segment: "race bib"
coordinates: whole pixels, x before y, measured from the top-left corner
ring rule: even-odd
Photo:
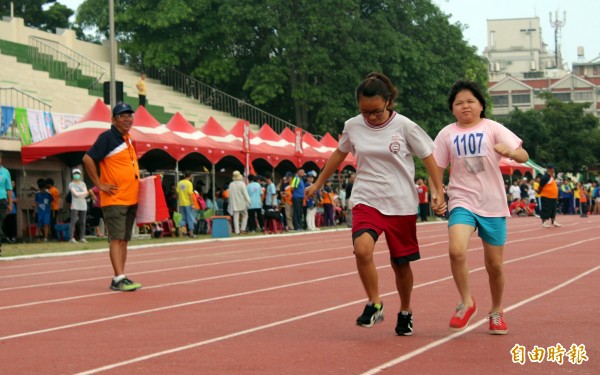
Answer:
[[[486,137],[484,132],[470,132],[468,133],[455,134],[451,142],[454,155],[458,158],[468,158],[486,156]]]

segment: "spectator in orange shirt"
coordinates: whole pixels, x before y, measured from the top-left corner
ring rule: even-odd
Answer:
[[[51,238],[58,239],[55,226],[56,226],[59,208],[59,204],[60,192],[54,185],[54,181],[51,177],[46,180],[47,191],[52,195],[51,211],[50,224]]]

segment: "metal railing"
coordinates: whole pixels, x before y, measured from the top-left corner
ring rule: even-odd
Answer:
[[[52,75],[56,75],[60,78],[66,81],[77,81],[77,83],[88,89],[97,91],[102,90],[102,79],[105,75],[105,70],[99,65],[75,51],[57,42],[39,37],[29,36],[29,56],[33,66],[40,66]]]
[[[234,117],[246,120],[253,124],[260,126],[266,123],[279,133],[286,127],[290,128],[293,131],[296,126],[291,123],[266,112],[248,103],[241,99],[236,98],[172,68],[162,68],[148,67],[143,70],[149,78],[160,81],[164,85],[171,86],[175,90],[208,106],[215,110],[227,113]]]
[[[5,87],[7,88],[0,87],[0,105],[5,106],[11,106],[20,108],[24,108],[40,110],[47,112],[50,112],[52,106],[33,96],[25,92],[13,87]]]
[[[41,110],[41,111],[50,112],[52,107],[51,105],[24,92],[16,88],[12,87],[4,88],[0,87],[0,106],[11,106],[17,108],[23,108]],[[16,126],[13,122],[5,134],[1,135],[3,137],[16,138],[20,137]]]

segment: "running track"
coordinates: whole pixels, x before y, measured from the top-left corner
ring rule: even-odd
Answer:
[[[415,285],[412,302],[416,333],[410,337],[396,337],[394,328],[399,305],[384,237],[377,244],[375,257],[380,276],[380,289],[385,301],[386,321],[367,330],[353,324],[366,302],[355,267],[349,230],[190,242],[184,244],[142,248],[129,251],[128,275],[145,286],[133,293],[111,292],[108,287],[111,270],[106,252],[58,257],[36,258],[0,262],[0,373],[8,374],[372,374],[384,371],[388,374],[461,374],[540,374],[557,373],[600,374],[600,216],[585,218],[560,216],[563,228],[542,228],[538,218],[513,218],[508,220],[509,233],[505,256],[506,286],[504,304],[510,331],[505,337],[487,335],[487,311],[490,299],[480,240],[473,235],[469,248],[470,281],[480,312],[466,331],[454,335],[446,328],[458,298],[449,267],[446,224],[434,223],[417,226],[422,259],[414,263]],[[519,344],[529,351],[537,347],[584,345],[588,360],[573,365],[565,354],[562,365],[550,361],[514,363],[511,349]]]

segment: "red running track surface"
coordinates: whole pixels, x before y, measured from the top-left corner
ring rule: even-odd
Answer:
[[[506,336],[488,336],[486,319],[490,298],[480,239],[474,234],[469,244],[468,260],[472,292],[478,303],[479,313],[466,331],[456,334],[448,331],[448,323],[459,298],[451,275],[447,253],[447,228],[444,222],[417,226],[422,259],[412,264],[415,278],[412,306],[416,333],[410,337],[398,337],[393,333],[399,304],[384,237],[377,243],[375,256],[385,308],[385,321],[368,330],[354,325],[366,301],[356,270],[349,230],[191,242],[130,250],[127,266],[128,276],[145,287],[132,293],[111,292],[108,288],[112,271],[107,252],[0,262],[0,372],[4,374],[89,374],[98,373],[127,374],[357,374],[378,372],[420,374],[438,373],[533,374],[561,373],[600,374],[600,325],[598,318],[600,295],[600,215],[584,219],[574,216],[561,216],[562,228],[542,228],[538,218],[509,218],[505,262],[506,286],[504,299],[505,315],[510,331]],[[584,353],[589,360],[563,358],[563,365],[549,361],[516,363],[510,349],[556,348],[559,343],[567,352],[574,343],[580,358]]]

